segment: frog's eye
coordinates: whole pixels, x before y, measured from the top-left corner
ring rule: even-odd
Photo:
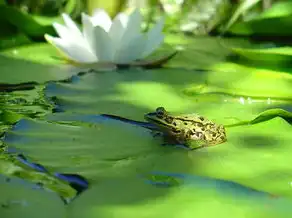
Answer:
[[[162,107],[158,107],[156,110],[157,116],[159,117],[163,117],[166,112],[164,108]]]

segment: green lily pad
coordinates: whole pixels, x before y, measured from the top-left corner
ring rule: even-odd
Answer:
[[[1,70],[0,83],[7,83],[36,82],[41,83],[53,80],[61,80],[66,79],[75,74],[84,70],[84,68],[68,65],[62,60],[62,57],[54,47],[46,43],[39,43],[5,50],[1,52],[0,57]],[[164,67],[192,69],[209,69],[214,65],[221,63],[231,52],[230,47],[250,47],[251,45],[247,40],[243,39],[228,40],[217,38],[208,37],[204,38],[200,37],[194,38],[181,36],[169,35],[166,39],[165,44],[156,53],[149,57],[149,59],[155,59],[155,57],[160,57],[170,53],[177,49],[180,50],[178,54],[165,65]]]
[[[209,72],[175,69],[146,70],[142,71],[138,70],[129,70],[125,73],[116,72],[106,73],[93,73],[87,74],[81,77],[74,77],[71,83],[49,83],[45,91],[46,96],[54,98],[54,101],[58,110],[84,114],[111,114],[125,117],[130,119],[143,120],[143,114],[154,110],[156,107],[163,106],[173,113],[198,113],[216,120],[225,124],[230,124],[235,122],[225,118],[235,117],[240,120],[246,120],[253,119],[258,113],[262,112],[268,107],[274,107],[280,104],[280,98],[284,102],[291,99],[290,85],[292,77],[288,74],[285,78],[280,74],[252,68],[247,68],[234,64],[230,64],[226,70],[224,65],[215,67],[219,70]],[[229,114],[224,114],[227,110]],[[250,69],[254,70],[249,73]],[[249,84],[256,84],[252,86]]]
[[[251,66],[247,66],[229,62],[225,62],[212,66],[212,68],[215,72],[210,74],[209,78],[208,86],[196,87],[190,87],[185,91],[189,94],[200,93],[224,93],[239,96],[243,96],[269,100],[267,99],[284,100],[291,100],[291,90],[290,86],[292,77],[288,74],[289,72],[279,69],[278,71],[272,70],[265,68],[256,68]]]
[[[161,53],[166,53],[174,49],[179,51],[177,55],[167,63],[166,67],[180,68],[189,69],[210,69],[210,67],[214,65],[225,61],[227,57],[231,52],[230,47],[240,47],[247,48],[253,45],[247,40],[243,38],[233,39],[226,39],[218,37],[206,37],[208,36],[200,37],[189,37],[182,35],[176,35],[168,34],[165,40],[166,45],[158,50],[157,54]]]
[[[184,64],[175,58],[169,62],[168,68],[157,70],[135,70],[104,72],[93,72],[80,76],[74,76],[65,82],[50,81],[68,78],[70,74],[68,70],[61,71],[52,59],[44,59],[41,63],[30,54],[25,61],[24,55],[42,48],[44,56],[55,52],[45,45],[41,48],[29,47],[17,50],[19,55],[14,57],[12,50],[7,51],[1,58],[6,69],[3,78],[4,82],[11,83],[33,81],[45,83],[44,95],[54,103],[56,113],[46,116],[43,120],[21,119],[12,130],[7,131],[4,137],[4,143],[11,149],[17,149],[35,162],[40,163],[53,172],[59,172],[79,174],[87,178],[92,188],[85,192],[70,205],[68,211],[70,217],[102,217],[123,216],[130,217],[143,209],[148,217],[162,216],[189,216],[197,211],[198,216],[215,215],[226,216],[225,211],[236,217],[247,215],[271,217],[282,216],[286,208],[248,199],[232,203],[236,197],[219,194],[211,188],[195,188],[196,197],[189,187],[182,186],[171,190],[159,190],[155,187],[147,186],[136,180],[137,175],[157,171],[179,173],[232,181],[262,191],[291,198],[291,168],[289,164],[290,157],[291,125],[283,119],[275,116],[287,117],[287,113],[282,111],[260,113],[271,107],[281,108],[284,104],[289,104],[291,99],[291,75],[263,69],[257,69],[233,63],[223,63],[229,51],[223,50],[220,55],[220,46],[217,40],[214,59],[210,61],[204,59],[197,64],[191,56]],[[227,126],[227,142],[217,146],[191,151],[171,146],[161,146],[161,138],[153,138],[150,131],[140,126],[118,121],[101,119],[100,114],[111,114],[131,119],[142,121],[145,113],[155,110],[159,106],[163,106],[173,114],[197,113]],[[213,71],[199,71],[182,69],[177,67],[209,69]],[[228,126],[240,122],[255,125]],[[208,58],[210,53],[202,54],[198,51],[199,56]],[[258,208],[251,207],[257,203],[261,205]],[[204,50],[205,44],[201,44],[200,50]],[[204,41],[197,40],[198,45]],[[20,117],[12,117],[14,121]],[[205,43],[212,42],[209,38]],[[212,208],[206,211],[205,207]]]
[[[80,174],[90,179],[94,179],[98,180],[103,177],[117,177],[129,174],[135,175],[138,171],[143,172],[156,165],[168,166],[167,162],[174,158],[180,160],[180,165],[170,165],[168,169],[179,170],[188,166],[187,160],[184,160],[184,154],[176,150],[164,148],[154,143],[150,133],[147,130],[126,124],[120,123],[101,123],[79,126],[75,126],[55,124],[49,124],[45,122],[37,122],[26,120],[22,120],[18,125],[19,130],[15,130],[5,136],[4,142],[8,146],[13,147],[27,155],[37,162],[41,163],[53,171]],[[116,136],[108,138],[108,132],[113,132]],[[38,144],[38,148],[34,147]]]
[[[17,177],[32,182],[36,184],[41,184],[41,187],[47,190],[53,191],[59,194],[60,197],[69,201],[75,197],[78,192],[67,183],[51,175],[47,172],[39,172],[29,167],[17,158],[16,155],[9,155],[11,154],[1,152],[0,161],[0,173],[9,177],[15,178]]]
[[[224,189],[218,183],[216,186],[216,181],[208,182],[213,184],[212,188],[206,189],[206,185],[200,183],[195,181],[194,184],[185,185],[174,188],[160,188],[148,185],[137,179],[133,178],[125,178],[120,180],[103,182],[94,186],[69,206],[69,213],[70,217],[86,217],[90,218],[97,217],[103,217],[107,218],[112,217],[137,217],[137,214],[142,213],[144,218],[165,217],[183,217],[187,218],[196,216],[200,218],[207,217],[226,217],[230,216],[235,217],[286,217],[291,211],[290,207],[291,201],[279,199],[274,200],[267,197],[260,197],[255,195],[251,192],[247,192],[246,196],[240,196],[241,191],[235,191],[231,193],[223,193]]]
[[[52,217],[60,218],[65,216],[66,214],[64,203],[61,200],[55,193],[50,193],[40,189],[33,188],[33,184],[26,182],[17,179],[0,176],[0,188],[1,192],[0,201],[0,213],[2,217],[9,217],[14,218],[23,217],[38,218],[41,213],[43,218]],[[44,211],[51,211],[48,213],[44,213]]]
[[[257,61],[261,61],[281,63],[287,63],[291,62],[292,56],[292,48],[290,47],[281,47],[277,48],[259,49],[253,49],[235,48],[231,48],[232,51],[241,56],[249,60]]]
[[[227,142],[217,146],[191,151],[168,146],[164,147],[159,145],[162,141],[152,137],[149,131],[137,126],[117,121],[108,122],[92,117],[77,126],[59,124],[22,120],[15,129],[5,136],[4,141],[8,146],[13,147],[55,171],[73,173],[78,173],[92,180],[99,180],[105,177],[114,177],[132,176],[138,173],[153,171],[178,172],[206,176],[234,181],[253,188],[280,195],[290,196],[291,169],[288,164],[290,157],[291,125],[281,118],[276,118],[254,125],[241,126],[227,128]],[[176,163],[172,165],[174,159]]]
[[[70,67],[66,66],[54,66],[46,64],[32,62],[24,60],[17,59],[10,57],[5,56],[0,54],[0,62],[1,68],[0,83],[6,83],[11,84],[27,82],[36,82],[43,83],[52,80],[61,80],[66,79],[73,75],[77,73],[76,70],[70,70]]]

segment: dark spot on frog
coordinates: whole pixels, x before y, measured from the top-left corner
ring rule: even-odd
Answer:
[[[202,135],[200,132],[195,132],[195,134],[198,138],[199,137]]]
[[[181,130],[174,128],[172,128],[172,132],[176,133],[180,133],[181,131]]]
[[[193,134],[194,133],[190,130],[188,130],[185,134],[186,138],[190,138]]]
[[[195,126],[199,127],[203,127],[203,124],[198,122],[199,123],[195,123]]]
[[[173,122],[173,118],[171,117],[166,117],[165,121],[170,124]]]
[[[188,125],[188,123],[184,122],[184,125]]]
[[[200,116],[198,118],[202,121],[204,121],[204,118]]]
[[[173,125],[176,126],[177,126],[176,122],[173,122]]]

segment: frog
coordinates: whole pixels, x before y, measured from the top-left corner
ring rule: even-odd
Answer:
[[[192,150],[194,149],[211,146],[217,145],[226,142],[227,140],[225,128],[223,125],[214,123],[214,122],[202,116],[197,114],[179,115],[175,116],[166,111],[165,107],[159,107],[153,112],[151,112],[144,115],[144,119],[155,126],[157,129],[152,131],[155,136],[162,135],[164,140],[167,144],[179,145],[183,145]]]

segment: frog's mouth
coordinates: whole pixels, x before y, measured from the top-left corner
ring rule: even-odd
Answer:
[[[158,126],[157,128],[161,131],[168,133],[172,132],[173,134],[177,134],[181,132],[182,131],[176,130],[174,130],[171,125],[167,124],[167,123],[160,120],[161,119],[156,118],[156,113],[150,113],[146,115],[145,116],[145,120],[146,120],[151,123],[153,123],[153,124]],[[150,116],[153,115],[155,116]]]
[[[169,129],[169,125],[168,125],[160,119],[155,116],[157,114],[155,113],[148,113],[150,114],[146,114],[144,118],[149,122],[154,123],[160,126],[163,126]]]
[[[147,120],[149,122],[154,123],[158,125],[168,127],[168,125],[163,122],[159,119],[154,116],[151,116],[156,114],[147,114],[146,116],[145,114],[145,118],[144,116],[145,120]]]

